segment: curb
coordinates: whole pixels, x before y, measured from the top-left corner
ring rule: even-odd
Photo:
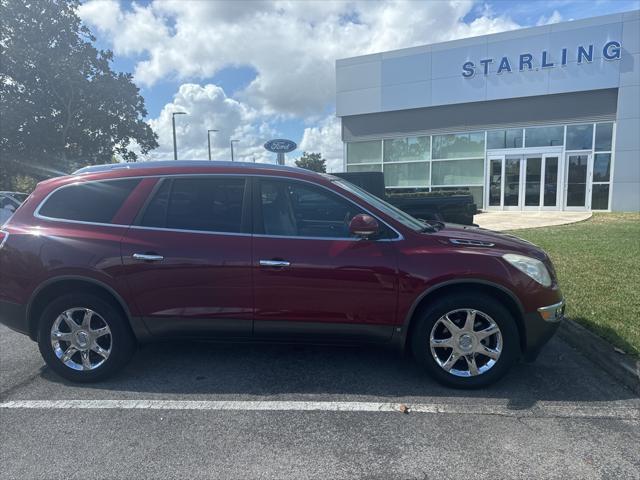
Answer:
[[[612,345],[595,334],[573,321],[565,318],[562,322],[558,331],[558,335],[569,344],[580,351],[590,360],[633,391],[640,396],[640,360],[637,360],[626,354],[617,352]]]

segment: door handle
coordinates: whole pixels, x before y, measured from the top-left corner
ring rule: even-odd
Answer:
[[[290,266],[290,262],[283,260],[260,260],[259,263],[260,266],[269,267],[286,267]]]
[[[148,254],[134,253],[133,256],[134,259],[139,260],[152,262],[156,261],[160,261],[164,260],[164,257],[160,255],[152,254]]]

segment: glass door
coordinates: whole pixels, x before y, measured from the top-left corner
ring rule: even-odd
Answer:
[[[504,165],[504,177],[503,200],[503,206],[505,210],[516,210],[521,209],[521,168],[522,156],[510,156],[505,158]]]
[[[489,163],[487,169],[488,173],[487,186],[487,201],[486,203],[489,209],[502,209],[502,196],[504,179],[503,172],[504,156],[495,156],[488,159]]]
[[[565,194],[564,205],[566,210],[585,210],[590,208],[590,180],[589,176],[591,159],[591,153],[572,153],[566,155],[565,186]]]
[[[559,191],[559,165],[560,155],[544,155],[542,167],[543,174],[542,197],[542,209],[558,209]]]
[[[535,156],[526,156],[523,160],[523,164],[524,178],[522,195],[524,199],[524,209],[531,209],[538,210],[541,204],[542,180],[542,169],[543,157],[539,155]]]

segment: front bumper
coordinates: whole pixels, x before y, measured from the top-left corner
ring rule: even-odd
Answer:
[[[564,318],[565,303],[564,299],[554,304],[538,308],[537,311],[525,314],[524,319],[526,334],[526,343],[524,357],[525,361],[534,361],[539,354],[542,348],[556,332],[561,322]]]
[[[0,322],[15,331],[28,335],[29,331],[26,312],[26,306],[24,305],[6,301],[0,301]]]

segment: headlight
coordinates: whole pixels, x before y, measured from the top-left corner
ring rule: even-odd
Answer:
[[[533,279],[540,284],[546,287],[550,287],[552,282],[548,270],[542,262],[533,258],[516,254],[506,254],[502,257],[512,265]]]

